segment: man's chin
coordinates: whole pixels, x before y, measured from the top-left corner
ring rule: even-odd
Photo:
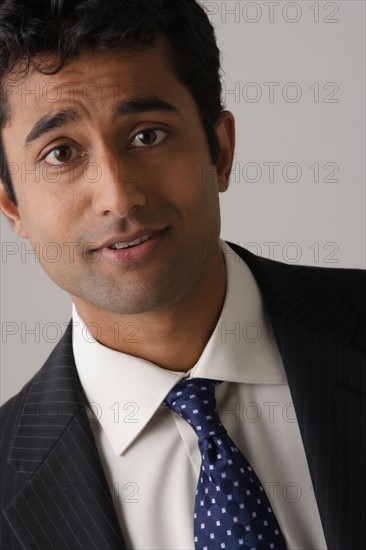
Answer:
[[[102,292],[99,290],[90,296],[85,295],[85,293],[81,296],[70,295],[76,305],[81,302],[81,308],[91,313],[92,310],[109,314],[124,316],[140,315],[159,312],[169,308],[179,301],[184,293],[181,288],[179,290],[175,289],[168,291],[166,287],[159,292],[156,287],[148,289],[141,286],[139,290],[127,291],[124,289],[119,292],[115,290]]]

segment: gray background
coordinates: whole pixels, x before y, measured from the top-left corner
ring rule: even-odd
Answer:
[[[333,267],[365,268],[365,164],[365,2],[352,0],[337,2],[202,1],[216,29],[223,62],[224,97],[228,108],[234,113],[237,123],[237,147],[230,189],[222,197],[222,237],[242,245],[257,254],[287,263]],[[1,403],[15,394],[40,367],[60,337],[71,316],[71,301],[68,295],[54,285],[44,274],[26,242],[17,238],[2,219],[1,251]],[[6,255],[9,245],[14,247],[14,255]]]

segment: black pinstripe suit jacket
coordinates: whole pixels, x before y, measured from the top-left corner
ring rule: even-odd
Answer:
[[[329,550],[352,550],[366,548],[366,452],[366,369],[365,272],[361,270],[337,269],[288,265],[258,257],[235,245],[231,245],[251,269],[259,285],[271,319],[274,333],[285,367],[303,440],[314,489]],[[1,549],[80,550],[117,550],[125,547],[111,496],[84,408],[72,350],[72,323],[44,365],[22,390],[1,408]]]

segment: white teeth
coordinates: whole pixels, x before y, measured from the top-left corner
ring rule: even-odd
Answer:
[[[125,243],[117,243],[110,246],[111,249],[118,249],[116,250],[124,249],[130,247],[135,246],[144,242],[150,239],[151,237],[151,235],[146,235],[139,239],[137,239],[133,241]]]

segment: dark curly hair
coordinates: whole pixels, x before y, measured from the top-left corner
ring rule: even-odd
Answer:
[[[216,43],[214,30],[203,8],[194,0],[4,0],[0,0],[0,130],[5,127],[10,117],[4,85],[6,77],[20,61],[25,62],[24,77],[32,67],[44,74],[56,74],[72,58],[86,51],[103,52],[114,49],[138,51],[153,46],[161,33],[169,42],[169,61],[176,77],[189,89],[198,106],[209,147],[212,162],[216,165],[220,148],[215,129],[215,124],[223,108],[221,100],[221,84],[220,53]],[[11,201],[17,206],[17,201],[11,179],[0,133],[0,178]],[[53,66],[43,67],[35,61],[48,54],[56,54],[56,61]]]

